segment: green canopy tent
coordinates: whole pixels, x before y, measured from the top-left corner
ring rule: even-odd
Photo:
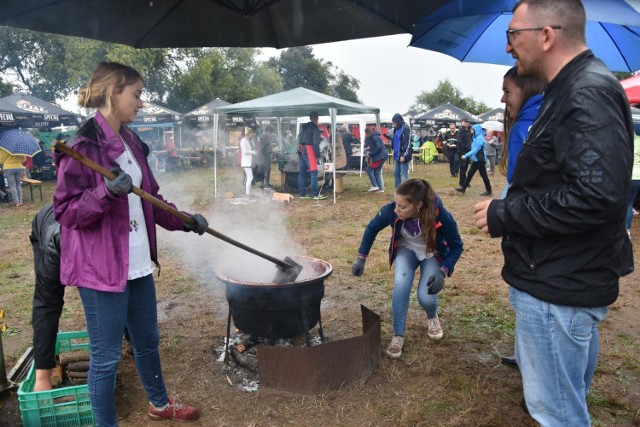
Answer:
[[[336,128],[336,115],[359,114],[376,114],[377,129],[380,129],[380,109],[344,100],[300,87],[294,89],[263,97],[218,108],[214,117],[214,127],[218,127],[218,114],[222,113],[230,115],[269,117],[285,117],[308,116],[311,111],[315,111],[322,115],[326,112],[331,118],[332,150],[336,152],[335,142]],[[278,139],[282,139],[280,120],[277,127]],[[214,176],[215,193],[217,197],[217,176]],[[334,204],[336,201],[336,191],[334,185],[333,194]],[[214,143],[214,149],[217,150],[217,131]],[[333,172],[334,183],[336,178],[336,172],[334,167]]]

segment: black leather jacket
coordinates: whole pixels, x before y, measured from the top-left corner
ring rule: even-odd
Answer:
[[[628,243],[624,222],[629,193],[632,166],[633,130],[629,106],[622,87],[599,59],[588,49],[571,60],[548,85],[540,111],[519,154],[511,187],[505,200],[493,200],[488,209],[488,226],[492,237],[501,236],[505,262],[502,273],[504,279],[512,286],[541,300],[560,305],[586,307],[598,307],[611,304],[617,298],[619,278],[627,266],[620,261],[623,243]]]

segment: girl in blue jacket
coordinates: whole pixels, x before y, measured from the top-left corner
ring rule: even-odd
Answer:
[[[506,143],[500,159],[499,168],[500,172],[507,177],[507,187],[503,193],[503,198],[506,194],[506,190],[511,182],[520,150],[530,128],[538,114],[546,84],[543,80],[536,77],[522,77],[518,75],[515,66],[507,71],[503,79],[503,95],[501,100],[505,105],[505,136]]]
[[[444,336],[438,317],[438,294],[444,286],[445,277],[450,276],[463,250],[463,245],[454,218],[444,207],[441,200],[427,181],[419,178],[411,178],[401,183],[394,196],[394,202],[385,205],[366,227],[352,271],[355,276],[363,275],[366,259],[378,233],[388,226],[393,229],[389,249],[389,261],[394,267],[394,286],[392,296],[392,309],[394,336],[386,352],[389,357],[399,358],[402,353],[410,295],[415,275],[416,268],[420,267],[420,276],[417,289],[418,301],[426,312],[428,327],[427,334],[430,339],[439,340]]]

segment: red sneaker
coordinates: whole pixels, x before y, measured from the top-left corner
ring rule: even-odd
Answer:
[[[172,420],[184,422],[197,420],[199,417],[199,413],[196,408],[185,404],[177,403],[172,397],[168,397],[168,406],[164,410],[160,411],[150,404],[148,413],[150,418],[154,420]]]

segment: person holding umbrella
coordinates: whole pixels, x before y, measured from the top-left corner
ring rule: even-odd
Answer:
[[[98,426],[117,426],[115,402],[115,378],[121,354],[121,341],[126,326],[132,342],[136,367],[149,401],[148,414],[151,419],[166,419],[191,422],[199,417],[198,409],[178,402],[168,396],[161,369],[155,286],[152,273],[157,264],[156,223],[167,230],[193,231],[204,235],[208,226],[206,219],[198,214],[192,215],[193,224],[184,223],[172,214],[131,193],[134,185],[160,200],[159,187],[146,160],[147,146],[126,124],[133,122],[137,111],[142,108],[143,78],[135,69],[118,63],[102,62],[95,69],[88,84],[78,93],[78,102],[83,108],[97,108],[95,115],[86,122],[67,145],[86,158],[111,170],[115,178],[107,179],[66,155],[56,152],[58,168],[58,183],[53,200],[55,219],[61,226],[60,257],[60,282],[67,286],[77,286],[83,304],[90,343],[90,360],[88,386],[92,409]]]
[[[623,89],[617,79],[585,44],[586,12],[580,0],[520,0],[515,6],[506,33],[506,51],[516,59],[517,73],[522,76],[537,76],[548,83],[539,113],[530,129],[518,156],[510,188],[505,199],[483,201],[475,205],[476,226],[493,237],[501,237],[505,262],[501,274],[509,286],[509,299],[515,314],[515,354],[522,378],[526,405],[531,416],[542,426],[590,426],[591,422],[586,398],[594,375],[599,349],[598,325],[607,315],[609,305],[616,301],[619,291],[619,278],[633,271],[633,251],[625,227],[625,215],[630,190],[634,131],[630,109]]]
[[[8,183],[11,195],[16,207],[23,206],[23,195],[21,187],[21,181],[23,170],[23,164],[27,158],[37,153],[40,149],[35,138],[29,134],[15,129],[0,130],[0,165],[1,165]]]
[[[16,207],[23,206],[23,195],[21,185],[21,179],[23,171],[22,163],[26,160],[26,156],[10,154],[6,151],[0,149],[0,164],[2,165],[5,177],[7,180],[11,195]]]

